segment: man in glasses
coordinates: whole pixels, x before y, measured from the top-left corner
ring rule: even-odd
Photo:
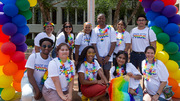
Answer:
[[[156,39],[157,41],[156,35],[153,30],[149,29],[151,28],[146,27],[147,20],[145,15],[139,15],[137,18],[137,27],[133,28],[130,33],[131,37],[132,53],[131,51],[130,62],[137,68],[139,67],[140,72],[142,73],[141,67],[142,69],[141,64],[142,60],[146,59],[145,58],[145,56],[144,52],[146,47],[151,45],[152,46],[155,48],[156,48]]]
[[[44,74],[47,70],[49,62],[52,60],[49,54],[52,49],[53,44],[53,40],[52,40],[48,38],[42,38],[39,43],[41,51],[40,53],[34,53],[30,55],[26,63],[25,67],[27,68],[27,72],[25,72],[23,77],[21,81],[21,85],[22,95],[21,100],[24,101],[35,101],[33,100],[43,101],[42,92],[41,94],[42,88],[43,85],[42,85],[41,81]]]

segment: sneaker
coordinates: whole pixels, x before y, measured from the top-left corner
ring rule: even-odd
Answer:
[[[76,93],[80,96],[80,99],[82,97],[82,93],[80,92]]]

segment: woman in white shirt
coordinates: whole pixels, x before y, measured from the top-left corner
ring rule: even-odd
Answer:
[[[59,56],[55,58],[51,61],[50,62],[48,68],[48,77],[44,84],[43,91],[42,90],[44,98],[47,101],[72,101],[72,92],[74,83],[75,67],[73,62],[68,58],[69,54],[69,46],[65,43],[61,43],[61,44],[57,46],[57,56]]]
[[[107,87],[109,84],[106,78],[103,73],[103,71],[98,62],[94,59],[95,53],[94,47],[92,46],[87,46],[82,52],[80,57],[79,58],[78,64],[77,67],[79,79],[81,83],[81,91],[83,95],[93,101],[98,99],[102,99],[102,96],[104,96],[106,92]],[[97,78],[97,74],[99,75],[101,79],[99,81]]]
[[[140,85],[140,79],[142,79],[142,77],[140,73],[132,63],[128,63],[128,56],[127,52],[123,51],[119,51],[116,55],[115,62],[115,66],[114,66],[110,69],[110,73],[111,79],[125,75],[128,75],[130,78],[129,89],[130,87],[130,93],[133,97],[135,100],[136,101],[143,101],[143,94],[142,87]]]
[[[150,101],[148,100],[154,101],[158,101],[156,100],[163,101],[168,101],[165,98],[164,94],[162,93],[163,89],[166,85],[168,81],[169,74],[167,69],[165,65],[159,60],[155,59],[155,48],[151,46],[147,46],[145,50],[146,60],[143,60],[142,63],[142,71],[144,78],[144,84],[145,88],[144,92],[148,92],[144,95],[144,98],[142,98],[146,101]]]

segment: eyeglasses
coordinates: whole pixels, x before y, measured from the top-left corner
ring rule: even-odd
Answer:
[[[147,21],[145,20],[138,20],[139,22],[142,21]]]
[[[72,28],[72,26],[65,26],[65,28]]]
[[[95,55],[97,53],[87,53],[87,55]]]
[[[45,47],[51,48],[53,46],[49,45],[42,45],[43,48],[47,48]]]

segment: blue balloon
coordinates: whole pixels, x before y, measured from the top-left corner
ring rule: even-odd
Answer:
[[[16,16],[12,18],[12,22],[18,26],[19,27],[21,27],[27,24],[27,22],[26,18],[22,15],[19,14],[17,15]]]
[[[146,15],[146,16],[149,21],[153,21],[156,17],[160,15],[159,13],[155,12],[154,12],[151,10],[147,12]]]
[[[164,32],[171,36],[173,36],[178,33],[179,29],[179,26],[173,23],[170,23],[164,27]]]
[[[4,12],[3,9],[4,4],[0,3],[0,12]]]
[[[15,24],[11,23],[5,23],[2,27],[2,29],[3,33],[9,36],[13,36],[17,31],[17,26]]]
[[[171,42],[180,43],[180,34],[179,33],[174,36],[170,37],[170,40]]]
[[[4,4],[15,4],[16,2],[16,0],[2,0],[0,1]]]
[[[146,8],[150,8],[152,3],[154,0],[142,0],[141,4],[142,6],[142,7]]]
[[[6,4],[5,6],[4,4],[3,10],[5,14],[12,17],[18,14],[19,11],[16,5],[14,4]]]
[[[26,52],[25,51],[27,50],[27,45],[28,44],[24,43],[21,45],[16,45],[16,51]]]
[[[0,12],[0,17],[1,21],[0,19],[0,25],[2,25],[6,23],[11,22],[11,17],[7,16],[8,15],[2,14]]]
[[[18,31],[16,32],[21,33],[25,36],[29,33],[29,27],[26,25],[25,25],[21,27],[18,27]]]
[[[148,27],[155,26],[155,23],[153,21],[149,21],[148,23]]]
[[[11,37],[10,41],[14,43],[16,45],[23,45],[21,44],[25,43],[26,39],[25,36],[20,33],[17,33]]]
[[[146,13],[152,9],[150,8],[144,8],[144,12]]]
[[[163,10],[164,6],[164,2],[160,1],[154,1],[151,5],[151,7],[152,11],[157,12],[161,12]]]
[[[169,18],[169,23],[171,23],[180,24],[180,15],[179,14],[175,14],[173,17]]]
[[[155,23],[157,27],[161,27],[162,28],[168,24],[168,20],[165,16],[159,15],[161,16],[157,16],[154,21],[154,23]]]
[[[165,16],[169,18],[169,17],[173,17],[176,13],[177,11],[176,7],[172,5],[169,5],[165,7],[164,8],[161,13]]]

